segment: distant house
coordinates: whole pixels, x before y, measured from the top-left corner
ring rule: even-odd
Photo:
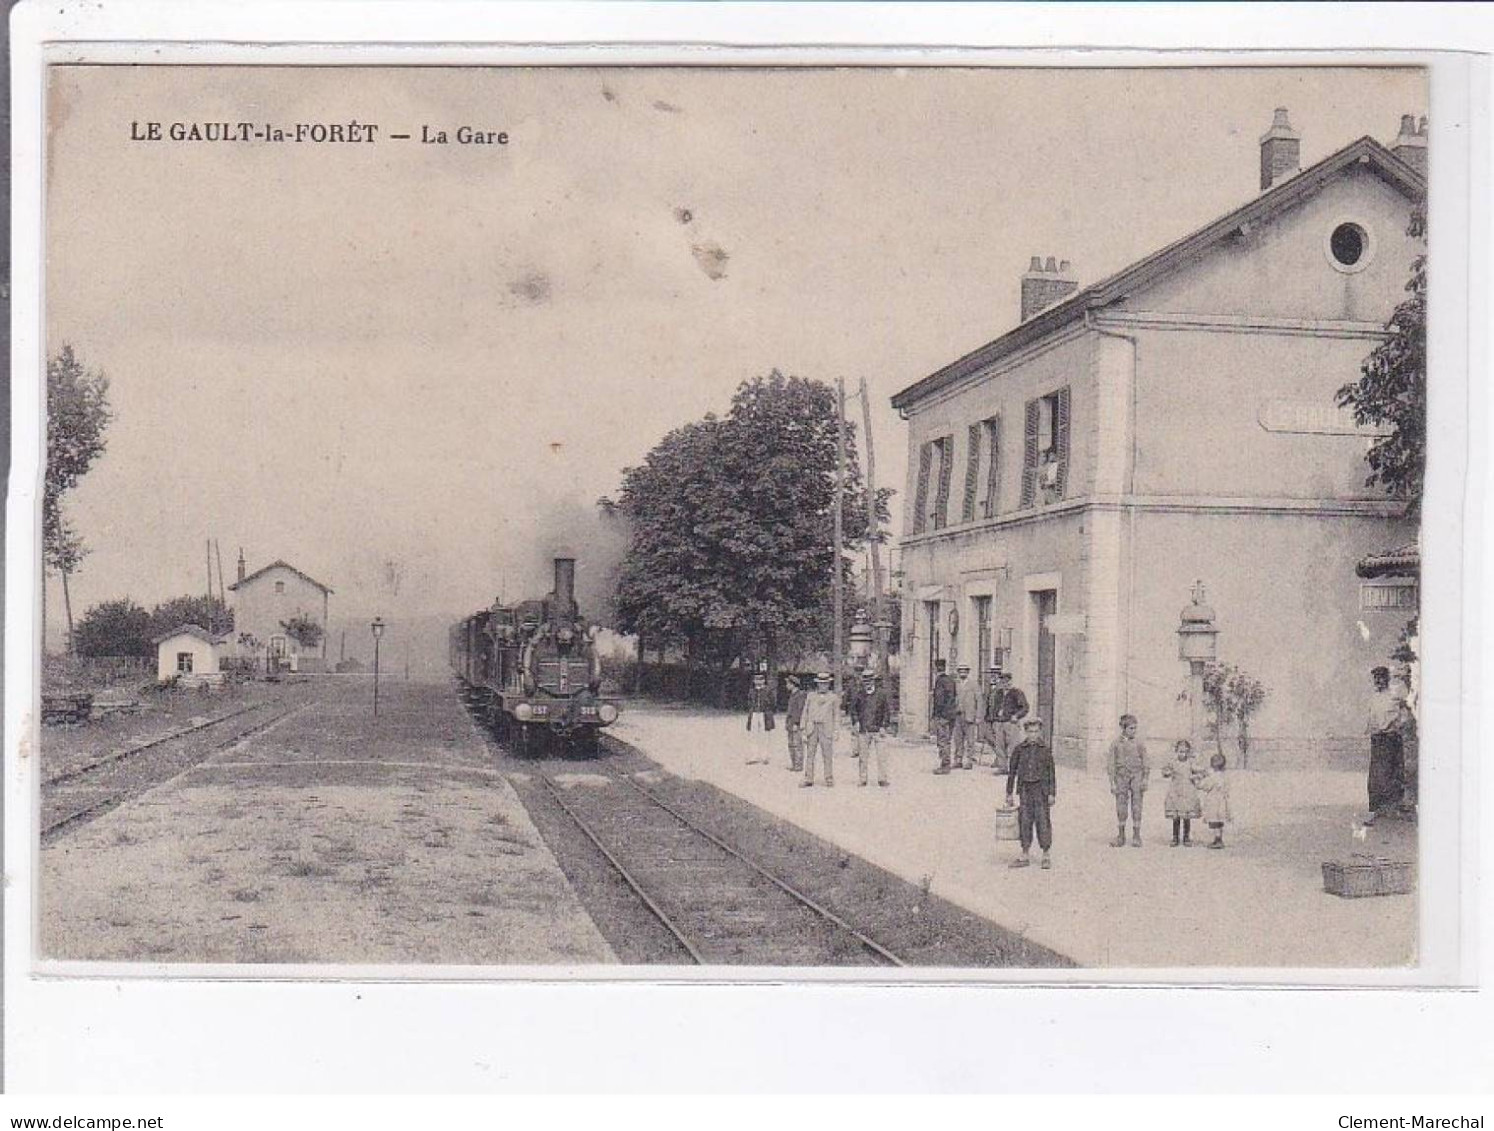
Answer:
[[[320,671],[326,668],[328,601],[333,590],[282,560],[277,560],[246,576],[242,553],[238,563],[238,580],[227,588],[232,592],[235,630],[243,654],[298,671]],[[287,633],[283,625],[300,615],[322,626],[322,637],[315,647],[305,648]]]
[[[185,624],[155,639],[158,655],[158,678],[163,681],[177,678],[184,685],[191,686],[220,683],[223,678],[220,662],[228,642],[226,638],[217,636],[194,624]]]

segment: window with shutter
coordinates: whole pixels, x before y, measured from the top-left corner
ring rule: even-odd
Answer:
[[[938,490],[935,501],[933,524],[934,530],[943,529],[947,524],[948,506],[952,473],[952,436],[945,436],[935,443],[939,450],[940,464]]]
[[[1070,447],[1070,387],[1066,387],[1028,403],[1022,503],[1023,507],[1058,502],[1066,496]]]
[[[1033,400],[1026,403],[1024,455],[1020,503],[1020,507],[1024,509],[1032,507],[1035,501],[1039,458],[1039,433],[1041,412],[1039,400]]]
[[[920,464],[913,519],[913,534],[923,533],[926,526],[928,491],[933,454],[933,443],[928,442],[922,445],[920,452]]]
[[[996,416],[983,421],[986,438],[987,460],[986,494],[983,506],[983,518],[995,518],[999,512],[1000,491],[1001,479],[1000,474],[1001,468],[1000,417]]]
[[[975,508],[979,479],[981,453],[982,423],[970,424],[967,430],[967,443],[968,447],[966,473],[962,511],[962,522],[971,522],[975,517]]]
[[[1055,497],[1060,500],[1065,497],[1068,474],[1070,446],[1070,388],[1066,385],[1054,397],[1054,446],[1057,462],[1056,476],[1054,490]]]

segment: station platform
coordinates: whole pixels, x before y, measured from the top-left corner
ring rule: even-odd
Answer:
[[[321,676],[307,684],[312,701],[283,720],[49,843],[40,852],[41,957],[63,961],[192,964],[234,963],[482,966],[610,964],[616,961],[468,717],[452,686],[388,680],[381,685],[378,718],[372,716],[372,680],[354,676]]]
[[[1170,848],[1171,822],[1162,814],[1166,787],[1155,750],[1152,785],[1145,798],[1142,848],[1111,848],[1116,829],[1114,803],[1105,776],[1059,767],[1052,870],[1008,868],[1019,846],[995,838],[995,813],[1004,803],[1005,779],[988,767],[936,776],[937,754],[932,742],[887,739],[891,786],[859,788],[849,732],[838,734],[834,789],[799,787],[800,775],[790,773],[780,717],[770,765],[747,765],[751,740],[741,714],[640,703],[630,704],[610,731],[677,775],[709,782],[886,870],[1087,966],[1113,968],[1364,968],[1406,966],[1416,961],[1418,916],[1415,894],[1345,900],[1323,892],[1321,864],[1359,852],[1415,861],[1415,825],[1391,820],[1354,832],[1364,812],[1364,774],[1336,771],[1230,771],[1233,823],[1225,828],[1226,849]],[[1208,829],[1195,821],[1194,841],[1207,841]]]

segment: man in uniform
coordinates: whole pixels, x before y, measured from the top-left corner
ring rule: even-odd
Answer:
[[[949,774],[951,769],[951,742],[957,716],[957,697],[958,691],[955,681],[946,671],[946,661],[939,659],[935,661],[936,676],[932,691],[931,717],[939,755],[939,766],[934,770],[934,774]]]
[[[854,723],[854,737],[858,762],[859,786],[867,786],[871,759],[876,756],[879,785],[885,787],[889,785],[885,750],[881,740],[883,731],[889,723],[890,710],[887,695],[879,687],[875,674],[869,670],[864,676],[860,693],[856,700]]]
[[[786,708],[785,719],[791,772],[802,772],[803,766],[804,738],[803,733],[803,716],[807,693],[801,686],[797,677],[789,676],[787,682],[790,693]]]
[[[827,671],[816,675],[814,691],[808,695],[804,708],[803,721],[807,736],[804,758],[804,777],[800,785],[805,788],[814,786],[815,755],[817,751],[823,756],[824,778],[826,787],[833,787],[833,764],[834,740],[839,704],[832,687],[832,676]]]
[[[996,773],[1003,774],[1008,770],[1012,753],[1023,737],[1022,722],[1029,712],[1029,705],[1024,693],[1011,685],[1011,677],[997,665],[991,669],[992,685],[988,693],[986,715],[996,747],[997,760]]]
[[[958,681],[957,696],[957,716],[954,739],[954,765],[959,768],[972,769],[975,764],[979,731],[983,710],[983,694],[979,682],[971,676],[971,667],[967,664],[960,664],[957,668]]]
[[[748,714],[746,726],[750,736],[747,751],[746,764],[770,764],[774,725],[774,695],[767,685],[767,677],[764,671],[754,673],[752,687],[749,693]]]

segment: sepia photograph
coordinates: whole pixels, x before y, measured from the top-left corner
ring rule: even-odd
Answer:
[[[1189,977],[1189,971],[1415,971],[1422,958],[1421,788],[1459,763],[1420,758],[1422,703],[1461,691],[1422,682],[1423,469],[1452,453],[1427,423],[1430,74],[1423,66],[432,66],[53,63],[46,67],[43,208],[44,469],[39,478],[34,955],[49,972],[231,969],[250,980],[286,968],[653,976],[700,968],[788,977]]]

